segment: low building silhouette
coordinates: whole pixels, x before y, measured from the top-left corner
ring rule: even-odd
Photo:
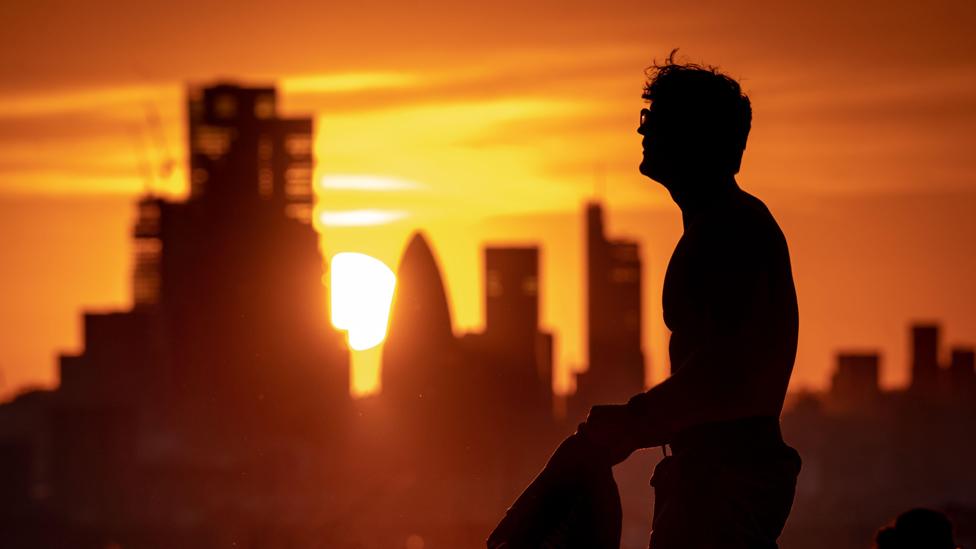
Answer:
[[[881,395],[881,389],[879,383],[879,368],[880,356],[876,353],[839,353],[837,357],[837,368],[832,378],[829,396],[831,403],[843,410],[853,411],[858,410],[869,410],[875,407]]]
[[[939,379],[940,368],[938,358],[939,336],[939,326],[932,324],[917,324],[912,327],[912,348],[911,381],[910,390],[921,398],[936,398],[940,384]]]
[[[904,389],[881,389],[878,382],[881,357],[876,353],[840,353],[830,390],[822,395],[808,394],[795,399],[782,418],[784,438],[800,452],[803,462],[794,509],[782,539],[783,545],[802,549],[822,546],[826,542],[838,549],[869,547],[875,530],[906,509],[923,506],[938,509],[976,509],[976,476],[969,473],[976,458],[976,399],[963,393],[974,373],[971,350],[960,348],[953,351],[951,365],[940,365],[939,325],[918,323],[909,329],[911,382]],[[972,516],[963,512],[958,517]]]
[[[963,403],[976,401],[976,369],[974,365],[976,361],[976,353],[973,348],[952,348],[951,353],[951,359],[947,378],[949,390],[957,402]]]

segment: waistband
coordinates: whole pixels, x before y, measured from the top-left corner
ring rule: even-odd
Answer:
[[[784,446],[778,418],[772,417],[751,417],[732,421],[707,423],[688,428],[675,435],[669,445],[674,455],[698,451],[721,452],[746,452],[758,450],[778,449]]]

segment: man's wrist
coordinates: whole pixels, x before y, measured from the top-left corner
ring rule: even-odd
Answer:
[[[669,428],[666,414],[654,409],[655,399],[646,392],[637,394],[630,398],[624,406],[631,417],[631,427],[628,432],[632,433],[635,449],[654,447],[667,442]]]

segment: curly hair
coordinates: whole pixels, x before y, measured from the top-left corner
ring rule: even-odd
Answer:
[[[713,66],[676,62],[677,48],[661,63],[656,62],[645,70],[647,80],[641,97],[650,103],[655,116],[666,118],[675,125],[702,134],[716,153],[727,155],[737,172],[751,127],[752,111],[750,99],[743,92],[738,82]]]

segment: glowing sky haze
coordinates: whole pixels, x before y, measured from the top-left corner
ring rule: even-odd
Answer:
[[[148,189],[176,198],[186,195],[184,84],[230,79],[247,84],[277,84],[284,114],[314,114],[318,220],[325,255],[359,251],[394,266],[411,231],[424,227],[442,262],[459,332],[481,325],[481,244],[536,243],[542,245],[542,323],[557,333],[557,389],[571,389],[570,372],[582,366],[581,203],[599,193],[607,204],[611,234],[638,237],[644,246],[649,381],[668,371],[659,303],[664,264],[680,232],[680,222],[666,192],[637,174],[641,146],[636,130],[644,68],[678,46],[683,59],[717,64],[742,82],[756,113],[739,183],[768,202],[790,239],[803,321],[795,386],[824,387],[837,348],[881,348],[885,353],[882,378],[888,386],[905,382],[906,324],[915,319],[944,320],[949,343],[976,343],[976,261],[971,248],[976,236],[976,134],[976,6],[971,2],[910,3],[821,1],[664,3],[631,1],[494,2],[472,7],[442,0],[418,6],[396,2],[294,3],[279,7],[200,1],[183,10],[166,1],[85,3],[43,1],[0,5],[0,233],[0,366],[3,396],[29,384],[55,384],[55,354],[80,345],[80,311],[128,306],[132,199]]]

